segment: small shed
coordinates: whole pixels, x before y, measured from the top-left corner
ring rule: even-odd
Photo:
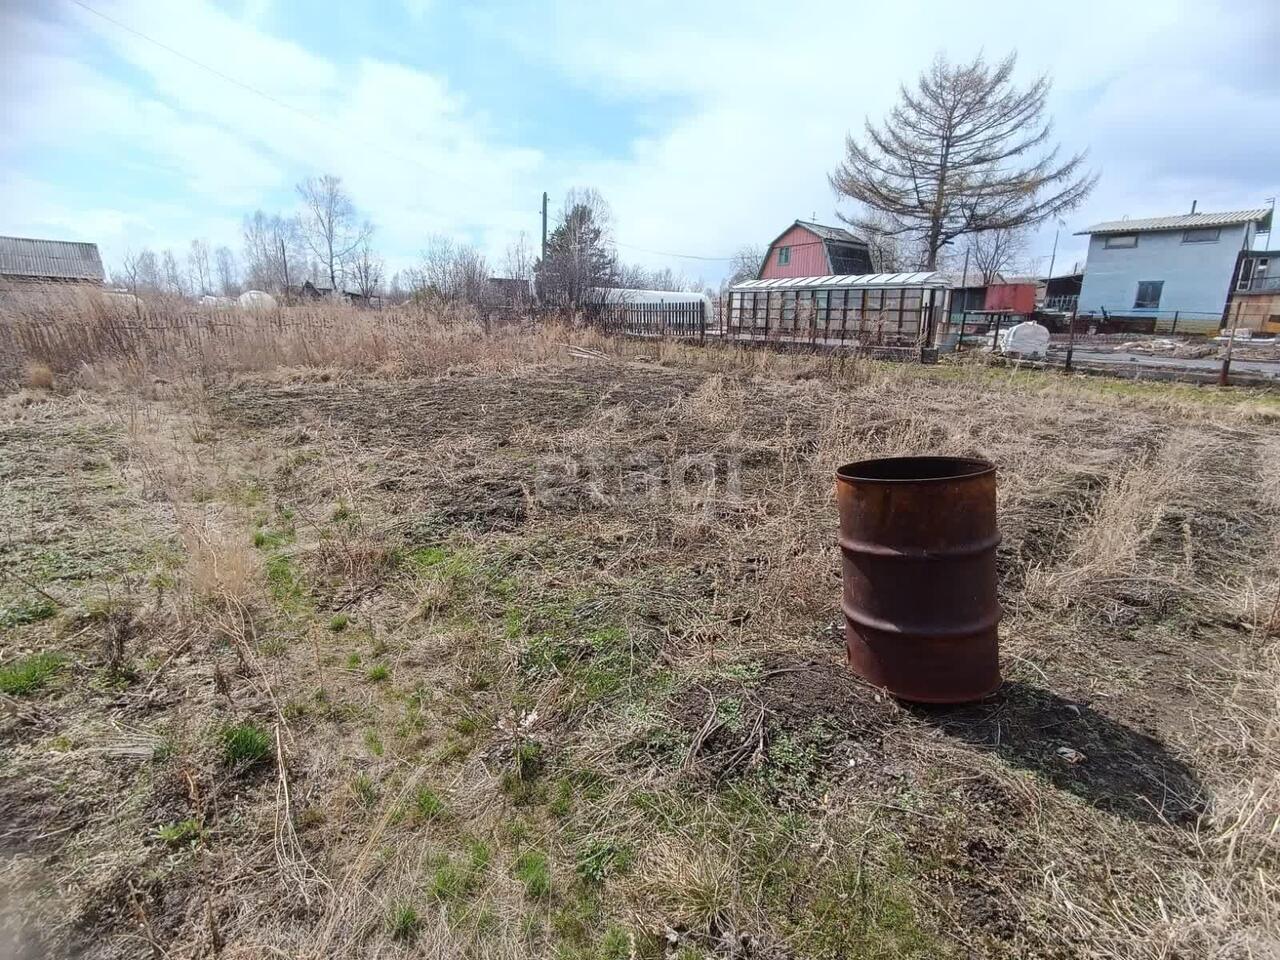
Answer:
[[[987,286],[984,310],[990,312],[1001,312],[1018,315],[1029,316],[1035,309],[1038,283],[1032,281],[1025,282],[1007,282],[993,283]]]
[[[40,284],[83,284],[101,286],[104,279],[104,271],[97,245],[92,243],[0,236],[0,286],[20,286]]]
[[[843,275],[746,281],[730,288],[723,333],[727,339],[772,339],[829,344],[904,345],[931,342],[939,320],[946,316],[950,290],[946,276],[937,272],[913,272],[909,273]]]
[[[804,278],[822,275],[844,275],[871,274],[875,269],[867,242],[845,229],[806,221],[797,220],[771,243],[757,279]]]

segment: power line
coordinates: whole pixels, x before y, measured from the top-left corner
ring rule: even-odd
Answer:
[[[615,241],[615,246],[624,247],[656,255],[685,259],[701,261],[731,261],[736,258],[730,257],[721,257],[694,255],[677,253],[666,251],[655,250],[630,244]]]
[[[280,108],[291,112],[312,122],[343,134],[349,133],[336,123],[279,99],[256,87],[223,72],[94,8],[81,0],[69,0],[87,12],[168,53],[195,66],[228,83],[265,100]],[[428,172],[434,172],[419,160],[381,145],[374,146],[386,155],[417,166]]]
[[[662,251],[614,241],[616,246],[625,247],[656,255],[666,256],[685,259],[704,261],[715,261],[728,262],[738,259],[734,256],[722,257],[684,254],[667,251]],[[823,245],[827,241],[821,240],[795,242],[784,245],[791,248],[795,248],[819,245]]]
[[[113,17],[98,10],[81,0],[70,0],[76,6],[134,36],[228,83],[312,122],[344,134],[348,132],[336,123],[281,100],[262,90],[217,69]],[[730,262],[737,258],[683,254],[666,251],[661,251],[615,241],[615,245],[656,255],[691,260],[710,262]],[[389,156],[420,167],[430,172],[430,168],[417,159],[380,146],[379,150]],[[809,243],[800,243],[792,246],[805,246]],[[544,198],[544,220],[546,215]]]

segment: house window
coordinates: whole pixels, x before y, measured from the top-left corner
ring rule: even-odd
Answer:
[[[778,248],[777,255],[777,262],[779,266],[784,266],[790,263],[790,246],[783,246]]]
[[[1236,288],[1239,291],[1258,291],[1268,289],[1280,289],[1280,278],[1268,278],[1269,258],[1248,258],[1243,260]]]
[[[1198,243],[1217,242],[1220,237],[1220,228],[1202,228],[1200,229],[1193,229],[1184,231],[1182,243]]]
[[[1158,309],[1164,281],[1139,281],[1137,290],[1137,294],[1135,298],[1134,309]]]
[[[1130,234],[1126,235],[1111,235],[1106,237],[1104,241],[1104,247],[1107,249],[1122,248],[1133,248],[1137,246],[1138,242],[1138,238],[1137,234]]]

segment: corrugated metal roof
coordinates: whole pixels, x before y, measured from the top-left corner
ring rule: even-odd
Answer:
[[[1074,235],[1115,234],[1220,227],[1263,221],[1269,217],[1270,209],[1266,207],[1246,210],[1211,213],[1199,213],[1140,219],[1133,219],[1102,222],[1080,231]]]
[[[615,303],[642,304],[673,303],[693,303],[707,300],[704,294],[695,292],[651,290],[624,288],[593,288],[592,293],[608,302]]]
[[[844,228],[825,225],[807,221],[797,220],[794,224],[808,229],[824,240],[836,240],[857,243],[863,242],[860,238]]]
[[[105,276],[97,244],[0,236],[0,277],[23,277],[102,281]]]
[[[948,287],[949,283],[944,275],[938,272],[913,272],[907,273],[873,274],[814,277],[795,277],[745,281],[730,287],[732,291],[767,289],[795,289],[828,287]]]

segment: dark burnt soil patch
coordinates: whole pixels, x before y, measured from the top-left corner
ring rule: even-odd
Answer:
[[[995,695],[978,704],[949,707],[912,706],[910,711],[928,724],[983,751],[991,752],[1014,766],[1036,772],[1059,789],[1073,794],[1100,809],[1141,822],[1167,822],[1190,827],[1204,810],[1206,792],[1195,772],[1155,737],[1120,722],[1082,702],[1072,702],[1038,685],[1010,680]]]
[[[773,799],[787,803],[800,802],[841,773],[882,752],[880,738],[897,708],[853,675],[841,660],[779,653],[750,666],[741,679],[723,678],[686,687],[671,699],[666,712],[690,741],[683,768],[714,783],[741,776],[757,776]]]
[[[552,372],[536,371],[516,376],[460,375],[429,381],[394,382],[373,380],[338,383],[315,382],[277,386],[240,386],[222,395],[214,411],[227,426],[257,431],[311,424],[328,425],[341,434],[357,436],[367,445],[419,444],[440,438],[463,436],[508,442],[515,433],[533,427],[558,432],[581,423],[602,403],[650,407],[664,407],[696,387],[703,377],[632,365],[624,371],[613,365],[590,364]]]
[[[88,805],[68,796],[54,785],[21,776],[0,775],[0,858],[21,854],[42,853],[58,848],[68,831],[86,819]]]
[[[137,941],[127,947],[128,940],[137,938],[155,945],[170,941],[181,927],[200,922],[207,895],[198,875],[173,864],[141,863],[123,865],[107,879],[88,890],[73,921],[69,938],[72,955],[89,954],[102,957],[120,957],[146,955]],[[158,948],[153,955],[164,955]]]
[[[1018,867],[1012,864],[1003,840],[994,829],[977,835],[968,831],[940,850],[937,839],[925,831],[908,829],[906,848],[919,862],[930,865],[920,873],[919,881],[928,888],[943,907],[972,937],[976,934],[995,942],[987,946],[998,955],[1002,952],[996,944],[1007,944],[1018,936],[1021,918],[1010,888],[1020,890],[1026,881]]]

